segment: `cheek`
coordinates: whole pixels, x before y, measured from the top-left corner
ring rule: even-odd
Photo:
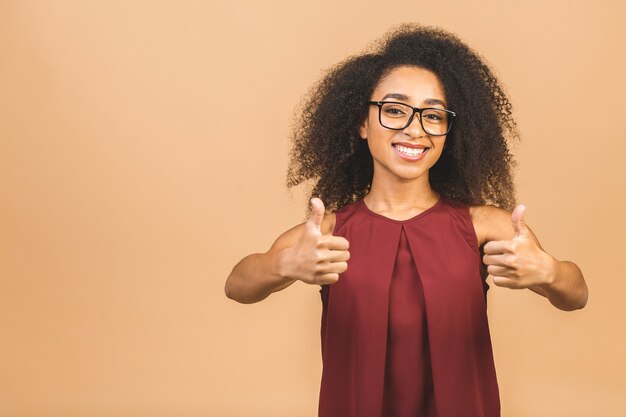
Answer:
[[[380,150],[385,150],[391,147],[391,143],[393,142],[394,136],[393,132],[390,133],[388,130],[381,131],[380,129],[370,129],[369,133],[368,142],[370,148],[374,148]]]
[[[443,152],[443,144],[435,144],[435,148],[430,150],[433,152],[431,156],[433,158],[437,161],[440,160]]]
[[[373,138],[377,140],[391,140],[397,134],[402,131],[396,131],[385,128],[376,121],[376,123],[369,124],[367,131],[369,136],[369,137]]]

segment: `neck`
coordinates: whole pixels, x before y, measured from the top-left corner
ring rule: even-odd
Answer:
[[[364,200],[368,208],[375,212],[386,215],[390,217],[409,217],[433,206],[440,198],[439,194],[432,189],[429,182],[428,171],[419,177],[411,180],[398,180],[397,177],[391,181],[386,178],[374,175],[371,188]]]

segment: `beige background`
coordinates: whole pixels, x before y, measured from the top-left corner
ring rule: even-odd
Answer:
[[[622,1],[427,2],[399,1],[296,2],[292,1],[117,1],[1,1],[0,11],[0,416],[316,416],[321,365],[319,332],[321,305],[317,288],[299,283],[255,305],[240,305],[224,297],[223,284],[234,263],[249,253],[266,251],[278,234],[303,220],[305,203],[302,190],[286,192],[284,185],[292,110],[324,69],[360,49],[398,22],[409,21],[440,25],[458,34],[493,64],[512,98],[523,140],[517,148],[519,199],[528,206],[527,219],[546,249],[557,258],[573,260],[583,269],[590,289],[589,305],[583,310],[566,314],[531,292],[492,287],[488,307],[505,417],[626,416],[625,322],[624,199],[626,136],[624,129],[626,7]]]

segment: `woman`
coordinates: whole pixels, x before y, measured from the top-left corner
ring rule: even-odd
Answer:
[[[297,281],[321,286],[323,370],[319,406],[319,416],[500,416],[500,405],[486,312],[486,278],[489,273],[495,285],[517,289],[527,288],[548,299],[557,309],[576,310],[586,305],[587,289],[582,273],[574,263],[558,260],[544,251],[524,219],[524,205],[516,205],[511,173],[513,162],[506,141],[517,137],[510,102],[491,71],[478,55],[455,36],[442,30],[415,25],[404,25],[389,33],[365,53],[338,64],[313,88],[301,112],[300,125],[296,128],[287,185],[292,186],[314,179],[310,219],[280,235],[267,253],[249,255],[237,264],[226,281],[226,296],[243,303],[257,302]]]

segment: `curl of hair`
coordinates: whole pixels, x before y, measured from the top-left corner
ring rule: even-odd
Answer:
[[[322,198],[327,211],[334,211],[363,197],[370,191],[373,175],[373,160],[366,141],[360,138],[358,130],[370,110],[368,102],[376,86],[385,75],[398,66],[410,65],[430,70],[437,74],[443,85],[449,108],[457,113],[441,156],[429,173],[431,188],[444,196],[471,205],[491,204],[511,210],[515,204],[515,192],[511,171],[515,164],[506,140],[518,139],[516,124],[512,116],[512,106],[502,87],[489,67],[482,58],[455,35],[441,29],[414,24],[404,24],[389,32],[360,55],[350,57],[330,69],[322,79],[317,82],[306,96],[295,118],[287,177],[288,189],[309,180],[314,182],[310,195]]]

